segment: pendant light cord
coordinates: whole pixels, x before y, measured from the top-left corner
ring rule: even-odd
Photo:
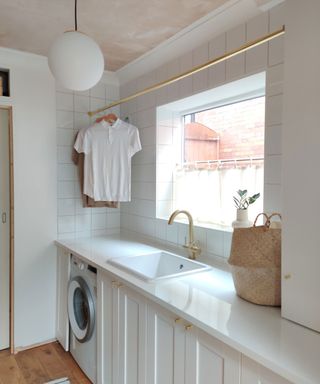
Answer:
[[[75,31],[77,31],[77,0],[75,0]]]

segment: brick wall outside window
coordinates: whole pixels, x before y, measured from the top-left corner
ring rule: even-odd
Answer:
[[[207,126],[209,131],[214,130],[219,137],[218,142],[207,142],[206,145],[211,146],[212,151],[203,151],[205,140],[189,140],[186,135],[185,144],[185,161],[190,162],[198,160],[233,159],[259,157],[263,157],[264,153],[265,97],[259,97],[199,112],[195,113],[195,120],[199,127],[199,136],[203,135],[203,126]],[[197,153],[202,153],[199,159],[195,158]],[[195,124],[195,130],[198,128]]]

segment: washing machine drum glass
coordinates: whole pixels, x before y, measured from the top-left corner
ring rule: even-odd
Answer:
[[[87,283],[82,277],[78,276],[72,279],[69,284],[68,295],[68,311],[71,328],[75,336],[79,342],[85,342],[89,340],[92,336],[95,324],[95,309],[94,300],[91,293]]]

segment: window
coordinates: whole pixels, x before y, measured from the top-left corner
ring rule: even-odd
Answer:
[[[201,225],[216,224],[230,226],[235,217],[235,208],[233,204],[233,197],[238,189],[247,189],[250,195],[260,192],[261,196],[250,208],[249,215],[252,220],[263,208],[264,133],[265,100],[264,93],[264,76],[260,77],[257,85],[257,77],[253,76],[249,78],[228,84],[212,91],[197,95],[179,102],[172,103],[159,112],[159,116],[166,116],[158,126],[158,140],[157,177],[157,217],[167,217],[174,209],[185,209],[191,212],[196,222]],[[172,140],[163,140],[166,132]],[[164,174],[171,175],[171,178],[163,178]],[[161,158],[161,152],[166,155]]]

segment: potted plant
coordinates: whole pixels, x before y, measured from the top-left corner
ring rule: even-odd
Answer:
[[[232,226],[235,227],[250,227],[252,224],[252,222],[248,220],[248,207],[252,204],[260,197],[260,193],[255,194],[251,196],[248,196],[247,191],[248,190],[238,190],[237,192],[237,196],[233,196],[233,198],[235,205],[237,209],[237,218],[236,220],[232,222]]]

